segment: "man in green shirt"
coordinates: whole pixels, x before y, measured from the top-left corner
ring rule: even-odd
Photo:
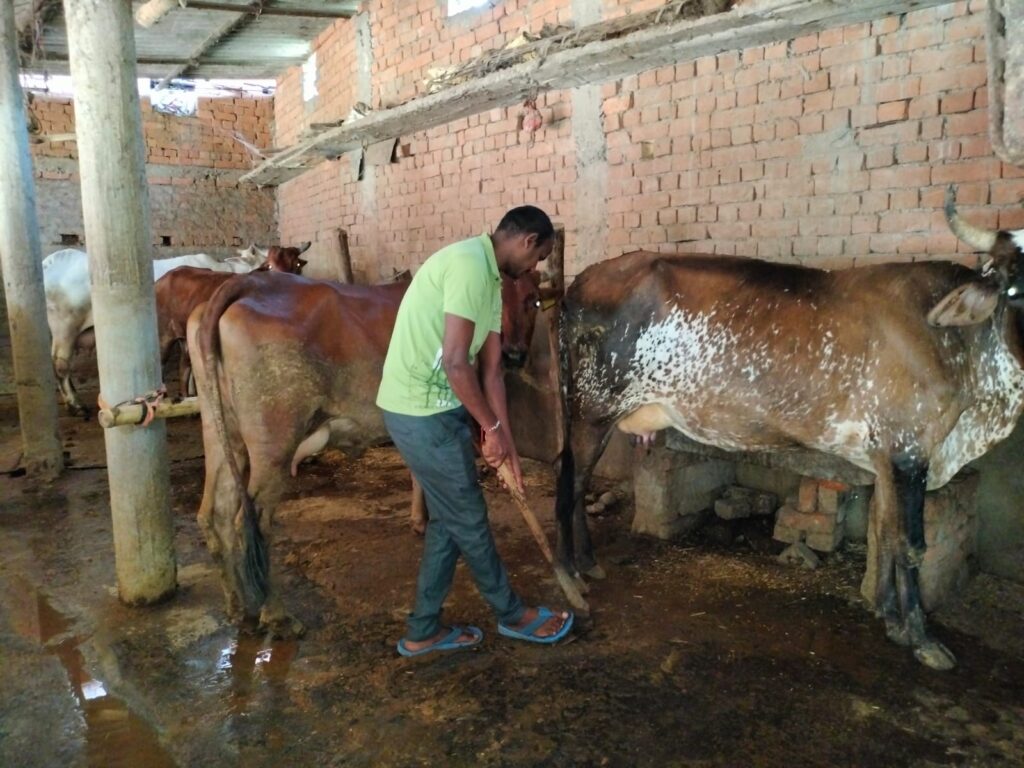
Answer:
[[[482,641],[483,631],[471,626],[443,626],[440,621],[443,602],[450,588],[459,556],[465,559],[481,593],[497,615],[499,634],[532,642],[553,643],[565,636],[573,623],[572,613],[525,606],[510,586],[507,573],[495,547],[476,471],[470,416],[481,426],[483,458],[494,468],[508,461],[520,491],[522,487],[520,463],[508,424],[506,396],[501,361],[501,273],[515,278],[532,270],[552,251],[553,227],[547,215],[535,206],[523,206],[507,212],[491,237],[485,234],[450,245],[429,257],[415,275],[399,310],[385,363],[377,401],[392,439],[423,490],[429,515],[414,608],[409,617],[406,637],[398,642],[398,652],[406,656],[471,647]]]

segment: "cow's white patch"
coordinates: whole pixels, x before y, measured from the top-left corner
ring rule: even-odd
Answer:
[[[1004,338],[991,326],[985,332],[973,366],[973,393],[972,403],[963,412],[952,430],[931,457],[928,488],[940,488],[969,462],[982,455],[995,444],[1009,436],[1024,406],[1024,370],[1005,342]]]

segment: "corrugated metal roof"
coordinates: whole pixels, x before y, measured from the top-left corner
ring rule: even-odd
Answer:
[[[198,7],[174,8],[149,29],[134,25],[139,77],[162,78],[170,75],[197,78],[271,78],[304,60],[311,50],[311,41],[338,19],[329,17],[272,14],[273,10],[333,14],[355,14],[360,0],[265,0],[263,14],[255,15],[228,10],[206,9],[202,5],[235,5],[244,10],[254,5],[250,0],[224,0],[215,4],[192,0]],[[33,26],[33,0],[15,0],[16,17],[25,54],[24,72],[66,73],[68,69],[68,44],[62,9],[59,2],[52,5],[42,21],[41,31],[33,47],[34,36],[27,31]],[[145,1],[137,0],[133,5],[133,11]]]

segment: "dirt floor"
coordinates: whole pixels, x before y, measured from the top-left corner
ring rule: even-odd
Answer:
[[[670,543],[630,536],[631,504],[627,494],[593,526],[606,579],[591,585],[592,622],[559,647],[538,647],[503,639],[461,565],[447,611],[450,618],[480,625],[488,633],[480,650],[406,661],[394,652],[413,591],[420,547],[405,518],[409,480],[393,450],[379,448],[357,462],[331,453],[303,467],[278,521],[273,557],[285,576],[287,601],[310,630],[299,642],[276,642],[243,633],[225,621],[219,582],[195,521],[203,474],[198,420],[185,418],[169,424],[179,589],[174,599],[154,608],[128,609],[117,601],[102,435],[95,422],[63,417],[61,426],[71,465],[59,482],[44,488],[23,477],[0,474],[0,766],[454,766],[1021,766],[1024,759],[1024,588],[979,575],[959,601],[931,618],[934,633],[959,657],[953,672],[935,673],[886,640],[881,625],[863,608],[857,589],[865,555],[855,548],[832,556],[814,573],[780,565],[773,556],[781,549],[764,525],[711,526],[688,540]],[[485,481],[497,538],[517,588],[530,600],[561,606],[562,598],[516,510],[491,478]],[[550,528],[554,481],[548,466],[528,465],[528,495]],[[13,401],[0,410],[0,464],[15,457],[19,440]]]

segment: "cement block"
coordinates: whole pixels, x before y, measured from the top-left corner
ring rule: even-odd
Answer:
[[[832,534],[838,526],[834,516],[821,513],[804,513],[787,506],[779,508],[777,522],[786,527],[794,528],[811,533],[823,533]]]
[[[773,533],[773,538],[778,541],[790,544],[800,542],[805,538],[805,533],[798,529],[789,527],[776,523]]]
[[[656,447],[639,462],[634,473],[635,514],[632,526],[633,532],[651,535],[661,538],[671,538],[687,532],[700,524],[715,501],[734,480],[735,470],[732,462],[707,459]]]
[[[799,490],[800,475],[788,470],[754,464],[738,463],[736,469],[736,483],[741,486],[752,489],[773,494],[779,499],[784,499],[791,495],[795,496]],[[770,512],[774,513],[775,509]]]
[[[842,542],[843,538],[843,528],[837,527],[831,532],[812,532],[807,534],[805,541],[807,545],[812,549],[821,552],[830,552],[835,551]]]

